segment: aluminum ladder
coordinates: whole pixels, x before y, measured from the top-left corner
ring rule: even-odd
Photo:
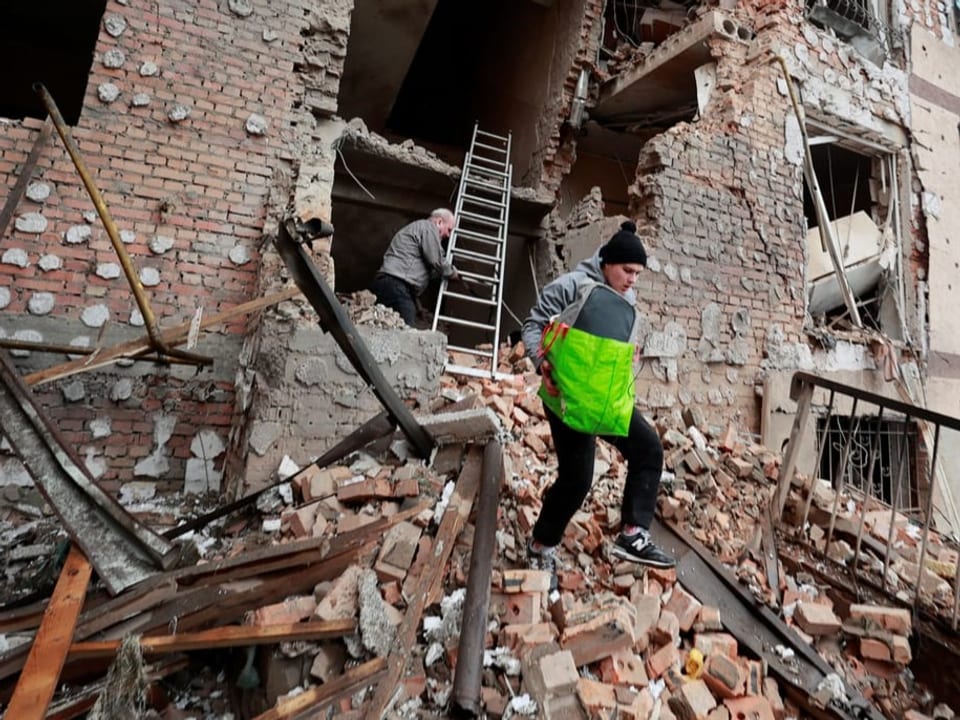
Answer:
[[[448,345],[448,350],[483,357],[486,368],[466,366],[448,362],[444,369],[449,372],[496,379],[500,338],[501,314],[512,169],[510,161],[511,135],[501,136],[483,131],[475,123],[470,148],[465,156],[454,213],[456,221],[448,243],[446,257],[457,269],[460,277],[458,281],[443,280],[438,295],[432,328],[435,332],[442,321],[446,325],[472,329],[480,341],[473,347]]]

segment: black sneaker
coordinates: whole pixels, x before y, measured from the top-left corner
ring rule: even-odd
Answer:
[[[642,530],[631,536],[620,533],[612,547],[611,552],[614,556],[648,566],[659,568],[673,568],[676,563],[674,559],[658,547],[652,540],[648,532]]]
[[[527,565],[529,569],[534,570],[545,571],[550,573],[550,593],[558,589],[557,563],[556,550],[554,547],[545,547],[539,551],[532,548],[532,539],[527,544]]]

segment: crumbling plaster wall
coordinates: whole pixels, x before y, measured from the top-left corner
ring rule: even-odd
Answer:
[[[800,4],[742,3],[734,16],[757,33],[751,43],[713,39],[712,53],[717,63],[717,84],[700,120],[680,124],[649,141],[640,156],[636,181],[631,188],[631,214],[639,218],[650,256],[649,267],[639,286],[640,305],[652,321],[643,354],[654,358],[641,376],[640,391],[650,408],[665,410],[697,404],[717,423],[733,418],[746,429],[759,430],[760,395],[765,372],[802,369],[826,372],[835,369],[873,371],[873,358],[862,348],[841,343],[827,352],[812,346],[806,339],[802,140],[775,53],[784,56],[805,106],[876,136],[899,137],[909,117],[905,73],[889,64],[878,69],[830,34],[803,21]]]

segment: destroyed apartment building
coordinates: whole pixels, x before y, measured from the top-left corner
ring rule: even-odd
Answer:
[[[960,225],[960,48],[960,5],[950,0],[179,0],[85,0],[67,4],[12,3],[0,10],[0,181],[0,534],[5,544],[0,623],[0,704],[5,718],[222,717],[865,718],[954,718],[959,684],[960,384],[960,249],[949,228]],[[601,443],[593,492],[563,541],[558,591],[524,563],[524,545],[557,466],[532,367],[516,338],[543,285],[591,255],[627,218],[635,222],[649,257],[636,289],[642,320],[636,402],[659,431],[666,452],[656,537],[679,561],[674,571],[644,571],[607,554],[625,471],[620,455]],[[393,232],[443,206],[458,216],[447,250],[465,278],[428,289],[414,330],[368,292]]]

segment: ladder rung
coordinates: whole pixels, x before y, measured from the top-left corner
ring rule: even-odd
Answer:
[[[468,172],[474,172],[500,178],[506,178],[508,173],[468,163]]]
[[[466,250],[455,248],[453,250],[453,255],[472,259],[480,262],[484,262],[495,265],[499,264],[500,260],[498,256],[492,256]]]
[[[458,273],[461,277],[473,280],[479,284],[490,285],[496,285],[498,281],[497,276],[489,276],[481,275],[467,271],[463,271],[458,268]]]
[[[495,306],[498,302],[494,299],[490,299],[454,292],[448,290],[443,293],[444,297],[460,299],[466,301],[489,306]]]
[[[502,210],[506,205],[504,202],[500,201],[499,202],[485,198],[480,197],[467,194],[463,194],[461,197],[463,201],[477,204],[486,207],[497,208]]]
[[[456,238],[456,240],[462,240],[469,243],[478,243],[487,246],[498,246],[502,245],[502,242],[496,239],[491,239],[483,237],[472,237],[465,233],[459,233]],[[470,246],[460,245],[459,246],[466,249],[470,249]],[[458,247],[458,245],[455,241],[454,247]]]
[[[509,138],[509,136],[500,136],[495,134],[488,131],[484,131],[477,129],[475,135],[490,138],[494,138],[506,142]]]
[[[464,185],[476,188],[481,188],[490,192],[495,192],[502,195],[505,191],[505,182],[500,182],[499,184],[495,184],[493,180],[471,178],[468,174]]]
[[[495,158],[491,158],[481,155],[471,155],[469,160],[484,163],[484,165],[495,166],[495,169],[506,169],[506,164],[504,160]]]
[[[488,330],[492,330],[497,329],[495,325],[484,324],[444,315],[440,315],[438,319],[446,321],[452,324]]]
[[[464,218],[487,224],[502,225],[503,223],[502,219],[483,215],[477,213],[469,210],[461,210],[459,215],[461,219]]]
[[[478,142],[474,144],[474,148],[481,148],[495,152],[503,154],[507,153],[507,149],[505,145],[501,147],[484,143]]]
[[[499,244],[503,242],[499,235],[492,235],[474,230],[462,228],[457,228],[454,232],[454,237],[460,237],[462,236],[472,240],[482,241],[486,242]]]
[[[470,348],[451,345],[448,344],[447,349],[478,356],[485,357],[493,357],[493,350],[483,350],[476,348]]]

